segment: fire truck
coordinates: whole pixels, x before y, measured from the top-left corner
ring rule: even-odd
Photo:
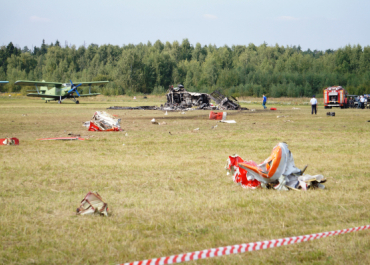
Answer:
[[[325,89],[324,90],[324,104],[325,108],[330,108],[334,107],[347,108],[349,107],[348,96],[348,95],[347,91],[340,86],[332,86],[334,87],[329,87]]]

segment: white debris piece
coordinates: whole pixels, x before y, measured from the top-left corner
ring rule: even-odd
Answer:
[[[95,111],[94,115],[90,121],[89,122],[85,122],[83,126],[87,126],[87,123],[89,123],[89,131],[122,131],[120,124],[121,123],[121,119],[116,118],[104,111]]]
[[[159,125],[158,121],[157,123],[154,117],[151,121],[152,125],[153,124]]]
[[[232,124],[230,123],[236,123],[236,121],[234,120],[220,120],[220,122]]]

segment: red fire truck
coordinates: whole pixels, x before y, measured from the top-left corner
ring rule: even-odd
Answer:
[[[324,104],[325,108],[330,108],[334,107],[347,108],[349,107],[348,96],[348,95],[347,91],[340,86],[332,86],[334,87],[329,87],[325,89],[324,90]]]

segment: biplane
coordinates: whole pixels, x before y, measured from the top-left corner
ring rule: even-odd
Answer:
[[[29,97],[39,97],[47,103],[49,101],[58,101],[59,105],[64,99],[69,99],[73,101],[77,104],[79,104],[79,100],[76,99],[76,97],[87,97],[100,95],[100,93],[91,93],[91,86],[102,85],[108,83],[109,81],[82,82],[77,85],[75,85],[70,79],[70,83],[44,82],[46,81],[26,81],[20,80],[15,82],[15,85],[25,86],[29,86],[34,85],[36,88],[36,90],[26,91],[29,92],[38,92],[36,93],[30,93],[26,95]],[[77,88],[81,86],[89,86],[89,94],[80,94]]]

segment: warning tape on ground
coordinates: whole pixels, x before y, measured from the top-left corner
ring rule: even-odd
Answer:
[[[223,247],[208,249],[202,251],[190,252],[188,253],[153,259],[120,264],[123,265],[158,265],[179,263],[189,261],[208,258],[221,256],[265,249],[277,247],[294,244],[317,239],[343,234],[359,231],[363,230],[370,229],[370,225],[341,230],[313,234],[295,237],[291,237],[280,239],[259,242],[244,244]]]

